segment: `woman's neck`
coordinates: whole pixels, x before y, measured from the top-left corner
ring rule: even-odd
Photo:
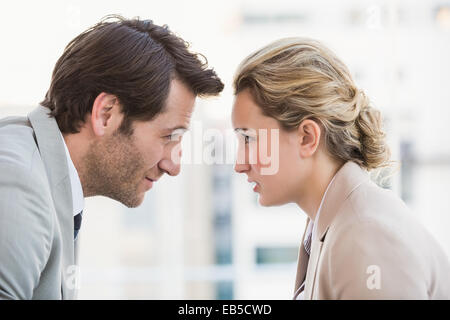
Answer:
[[[308,180],[302,187],[297,204],[308,216],[313,221],[314,221],[326,190],[328,186],[337,172],[341,167],[343,163],[338,163],[329,159],[324,158],[314,162]]]

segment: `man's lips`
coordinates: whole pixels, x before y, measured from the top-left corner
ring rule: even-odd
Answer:
[[[147,177],[144,178],[152,182],[155,182],[159,179],[154,179]]]
[[[145,186],[146,190],[150,190],[148,189],[152,188],[154,181],[155,183],[157,179],[153,179],[148,177],[145,177],[144,181],[145,180],[147,181],[145,182],[146,188]]]

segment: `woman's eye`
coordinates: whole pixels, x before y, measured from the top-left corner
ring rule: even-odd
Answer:
[[[165,135],[167,136],[163,136],[163,138],[165,142],[166,143],[170,143],[173,139],[173,135]]]
[[[247,135],[244,135],[244,140],[245,144],[249,144],[251,142],[255,140],[255,138]]]

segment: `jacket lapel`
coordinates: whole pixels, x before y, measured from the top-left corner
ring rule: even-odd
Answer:
[[[313,239],[311,247],[311,255],[308,262],[306,273],[305,293],[304,294],[305,300],[314,297],[314,287],[316,276],[316,272],[323,244],[325,240],[327,232],[334,218],[339,211],[342,204],[355,189],[364,182],[369,179],[367,172],[360,168],[356,163],[349,161],[344,164],[338,171],[332,183],[329,187],[323,202],[317,223],[316,235]],[[301,276],[300,272],[303,272],[305,266],[301,266],[300,260],[297,272],[297,279]],[[303,240],[300,251],[303,249]],[[296,287],[297,289],[297,280]]]
[[[297,269],[296,279],[295,283],[294,298],[292,299],[296,299],[298,295],[301,291],[299,291],[300,288],[306,276],[307,269],[308,263],[308,256],[306,252],[305,248],[303,244],[305,239],[306,233],[308,229],[308,225],[310,222],[310,220],[308,216],[306,223],[305,230],[303,234],[299,251]]]
[[[35,133],[37,143],[40,154],[45,166],[48,177],[61,234],[62,243],[63,259],[61,267],[62,275],[62,299],[70,299],[74,297],[75,292],[67,287],[69,277],[68,270],[72,270],[75,264],[74,257],[74,248],[73,229],[74,231],[72,194],[66,156],[63,142],[61,138],[57,124],[54,118],[48,115],[49,109],[42,106],[37,106],[28,116]]]
[[[344,202],[357,187],[369,179],[368,173],[355,163],[350,161],[344,164],[338,171],[333,181],[328,190],[322,206],[318,221],[317,230],[317,240],[324,240],[327,231],[335,216]]]
[[[312,297],[314,284],[315,282],[316,270],[322,247],[323,243],[323,242],[319,240],[315,240],[312,242],[311,249],[311,253],[308,265],[308,268],[306,276],[305,286],[304,299],[309,301]]]

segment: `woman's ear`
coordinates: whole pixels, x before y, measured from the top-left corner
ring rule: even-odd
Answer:
[[[102,92],[98,95],[94,101],[91,114],[90,115],[90,121],[93,131],[96,136],[102,136],[107,133],[111,133],[115,131],[119,126],[123,118],[118,100],[116,96]]]
[[[300,157],[305,158],[313,156],[317,149],[318,149],[321,136],[321,128],[319,124],[315,121],[311,119],[306,119],[301,122],[299,126],[297,131],[298,135]]]

